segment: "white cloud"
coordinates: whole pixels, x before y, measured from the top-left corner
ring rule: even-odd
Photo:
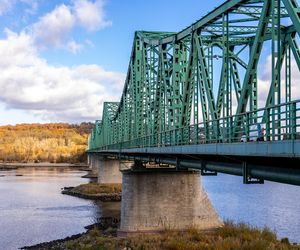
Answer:
[[[4,74],[6,69],[6,68],[10,68],[15,65],[19,65],[23,67],[37,63],[37,52],[33,45],[33,41],[31,37],[23,32],[19,35],[7,29],[3,32],[6,34],[6,39],[0,41],[0,67]]]
[[[104,5],[102,0],[98,0],[94,2],[87,0],[74,0],[71,5],[62,4],[56,7],[55,9],[41,17],[38,22],[34,24],[29,28],[34,39],[39,48],[65,48],[73,53],[77,53],[83,47],[78,47],[78,44],[70,38],[73,29],[79,26],[82,27],[88,31],[96,31],[111,25],[111,22],[105,19]]]
[[[73,122],[98,119],[101,114],[101,108],[100,104],[104,101],[115,101],[119,100],[118,95],[123,85],[125,76],[122,73],[106,71],[102,67],[95,65],[83,65],[75,67],[54,66],[49,64],[46,60],[40,58],[38,52],[34,46],[33,38],[26,33],[16,34],[6,29],[6,39],[0,40],[0,69],[2,73],[0,75],[0,101],[4,103],[7,108],[26,110],[36,115],[48,120],[54,120],[69,121]]]
[[[29,8],[26,8],[25,11],[26,13],[31,14],[35,14],[38,8],[38,0],[21,0],[19,1],[29,6]]]
[[[18,2],[22,3],[30,7],[26,9],[26,12],[31,14],[35,12],[36,11],[38,7],[38,3],[37,0],[0,0],[0,16],[4,15],[13,10],[13,9]]]
[[[95,44],[91,41],[88,39],[86,39],[85,42],[88,46],[94,48],[95,46]]]
[[[71,53],[76,54],[80,52],[81,50],[82,52],[83,46],[84,45],[74,42],[76,41],[71,40],[73,41],[68,42],[67,47],[67,48]]]
[[[35,23],[32,28],[33,36],[35,40],[40,47],[61,47],[64,41],[67,39],[70,32],[74,26],[75,20],[73,15],[71,12],[70,8],[63,4],[54,9],[53,11],[40,18],[39,22]]]
[[[0,16],[1,16],[5,14],[11,10],[14,6],[16,2],[15,0],[0,0]]]
[[[103,8],[103,4],[104,6],[103,0],[98,0],[94,2],[86,1],[88,0],[75,0],[74,3],[74,9],[75,15],[79,24],[83,27],[90,31],[95,31],[108,26],[111,26],[112,22],[107,20],[106,19],[105,14]]]

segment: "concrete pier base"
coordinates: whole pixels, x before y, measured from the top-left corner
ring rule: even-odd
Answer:
[[[103,157],[98,159],[98,170],[99,168],[98,175],[98,183],[104,184],[121,183],[122,183],[122,175],[120,171],[120,164],[119,160],[111,159]]]
[[[145,170],[143,171],[123,171],[122,195],[121,214],[121,222],[119,232],[120,236],[135,233],[158,232],[165,229],[178,230],[184,230],[193,227],[205,230],[211,230],[216,228],[222,226],[222,222],[218,216],[200,182],[200,176],[199,172],[191,171],[158,170],[152,171]]]
[[[91,174],[92,176],[96,176],[98,175],[99,167],[99,156],[98,156],[95,154],[89,154],[88,156],[89,166],[90,170],[91,168]]]
[[[91,162],[91,155],[89,154],[87,154],[87,164],[90,168]]]

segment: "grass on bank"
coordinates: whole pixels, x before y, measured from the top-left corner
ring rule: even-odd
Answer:
[[[231,222],[225,222],[224,227],[218,229],[214,232],[208,233],[192,228],[184,232],[166,230],[160,234],[142,235],[125,238],[118,238],[115,236],[116,230],[111,228],[103,234],[101,231],[95,228],[91,230],[85,235],[78,239],[70,241],[65,244],[65,249],[87,250],[102,249],[113,250],[117,249],[136,250],[157,250],[161,249],[172,250],[235,250],[239,249],[242,250],[267,250],[279,249],[283,250],[294,249],[300,249],[299,245],[291,245],[287,239],[284,239],[280,241],[276,238],[276,234],[267,228],[261,229],[244,224],[234,224]]]
[[[122,190],[122,185],[120,184],[103,184],[93,183],[90,183],[86,184],[82,184],[78,186],[73,188],[72,191],[77,193],[89,195],[102,194],[120,193]]]

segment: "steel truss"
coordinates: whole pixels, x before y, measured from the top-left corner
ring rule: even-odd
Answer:
[[[102,120],[96,122],[96,126],[89,138],[88,150],[113,147],[165,146],[170,145],[239,141],[243,135],[250,141],[252,125],[260,124],[265,130],[265,140],[297,139],[299,131],[299,103],[292,94],[292,70],[300,71],[300,51],[298,45],[300,30],[300,9],[296,0],[232,0],[226,2],[190,26],[178,33],[166,32],[151,32],[139,31],[135,32],[131,56],[122,96],[119,103],[104,102]],[[263,108],[259,108],[258,101],[261,87],[258,81],[258,73],[263,70],[257,67],[269,54],[271,64],[270,75],[270,84]],[[264,47],[270,50],[268,54],[264,53]],[[298,68],[291,69],[294,61]]]

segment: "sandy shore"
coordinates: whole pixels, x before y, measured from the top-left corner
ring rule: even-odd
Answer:
[[[84,163],[78,163],[74,164],[68,163],[52,163],[44,162],[42,163],[0,163],[0,168],[3,167],[11,168],[26,167],[71,167],[84,168],[88,168],[88,165]]]

